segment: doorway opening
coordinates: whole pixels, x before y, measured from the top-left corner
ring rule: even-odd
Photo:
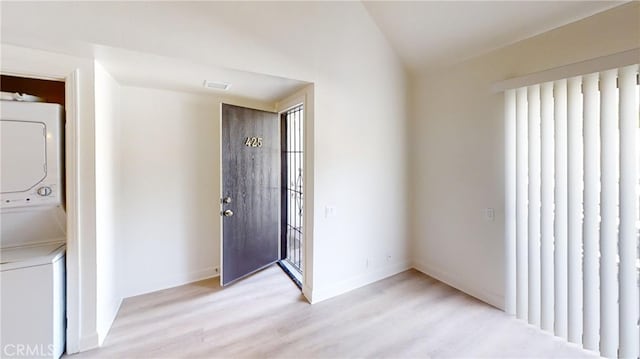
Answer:
[[[304,105],[300,104],[281,113],[281,141],[282,145],[281,156],[282,171],[281,178],[282,185],[281,190],[281,259],[279,263],[283,269],[300,288],[302,287],[302,277],[304,261],[303,237],[304,231],[304,185]]]
[[[2,155],[1,166],[0,203],[0,251],[2,255],[0,266],[0,297],[2,317],[2,331],[0,341],[6,347],[27,343],[40,348],[48,348],[49,355],[58,358],[64,353],[67,327],[66,286],[67,280],[65,255],[67,239],[67,223],[65,177],[65,131],[67,127],[65,117],[66,86],[65,81],[8,75],[3,73],[0,77],[1,106],[0,113],[0,144]]]

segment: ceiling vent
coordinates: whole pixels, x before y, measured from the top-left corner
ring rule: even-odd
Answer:
[[[230,83],[214,81],[205,80],[203,84],[204,87],[210,89],[223,90],[227,90],[231,87]]]

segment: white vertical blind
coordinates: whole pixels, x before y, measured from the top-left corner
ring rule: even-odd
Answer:
[[[599,133],[599,107],[598,74],[592,74],[583,77],[583,116],[584,126],[583,130],[584,136],[584,197],[583,244],[583,346],[587,349],[598,350],[599,314],[599,294],[598,251],[599,203]]]
[[[582,332],[583,328],[582,313],[582,230],[583,208],[582,204],[583,196],[583,168],[582,163],[583,151],[581,77],[569,78],[567,84],[568,121],[568,243],[568,338],[570,342],[582,344]]]
[[[553,117],[555,128],[554,166],[555,172],[554,200],[555,204],[554,219],[554,314],[554,331],[558,336],[567,339],[568,301],[568,280],[567,275],[568,271],[567,258],[568,260],[567,245],[568,230],[567,225],[568,220],[567,211],[567,169],[568,165],[567,158],[567,80],[558,80],[553,85],[554,110]]]
[[[597,350],[604,357],[638,358],[640,354],[640,150],[640,88],[638,82],[639,64],[592,74],[505,91],[506,193],[506,304],[507,312],[591,350]]]
[[[540,85],[529,86],[527,95],[528,105],[528,130],[529,146],[528,159],[529,173],[528,194],[529,198],[528,209],[528,315],[529,323],[536,325],[540,325],[540,303],[541,299],[540,284],[540,277],[541,273],[540,266],[540,214],[541,206],[540,199],[541,173],[540,120]]]
[[[516,210],[516,178],[511,174],[516,172],[516,138],[512,134],[516,132],[516,97],[515,90],[507,90],[505,93],[505,149],[506,176],[505,179],[505,255],[505,310],[507,314],[516,315]]]
[[[516,222],[516,295],[517,305],[516,309],[517,317],[524,320],[528,320],[528,233],[527,227],[528,199],[527,195],[528,177],[528,135],[527,88],[521,88],[516,91],[516,206],[516,211],[517,215]]]
[[[601,181],[600,202],[601,213],[600,234],[600,351],[602,356],[611,358],[617,356],[618,342],[618,309],[617,300],[618,294],[617,285],[617,258],[618,184],[618,172],[617,168],[618,158],[618,110],[616,80],[618,75],[616,69],[602,72],[600,76],[600,124],[601,133],[600,138],[601,148],[600,163],[601,167],[600,174]]]
[[[554,227],[554,215],[553,211],[554,201],[554,129],[553,116],[554,112],[553,93],[553,82],[540,85],[541,127],[541,213],[540,223],[541,233],[540,256],[540,270],[541,276],[540,280],[541,310],[541,329],[553,332],[554,326],[554,249],[553,245]]]
[[[620,213],[619,251],[620,261],[619,268],[620,272],[619,279],[619,357],[624,358],[636,358],[640,356],[640,331],[637,324],[632,319],[640,317],[639,309],[640,303],[638,273],[640,269],[636,267],[639,263],[638,254],[639,250],[637,220],[638,222],[638,198],[640,194],[636,192],[640,182],[637,165],[640,160],[637,156],[639,144],[636,142],[640,132],[639,125],[639,92],[636,78],[638,71],[638,66],[634,65],[620,69],[619,76],[619,127],[620,153],[619,157],[620,175],[620,187],[619,191]]]

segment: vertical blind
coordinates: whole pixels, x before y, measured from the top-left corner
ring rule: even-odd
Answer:
[[[640,154],[640,87],[638,83],[638,64],[505,91],[506,169],[506,297],[505,308],[508,313],[590,350],[598,351],[602,357],[638,358],[640,354]]]

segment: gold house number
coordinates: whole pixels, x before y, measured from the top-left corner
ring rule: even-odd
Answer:
[[[247,137],[245,141],[245,146],[250,147],[262,147],[263,143],[263,138],[261,137]]]

